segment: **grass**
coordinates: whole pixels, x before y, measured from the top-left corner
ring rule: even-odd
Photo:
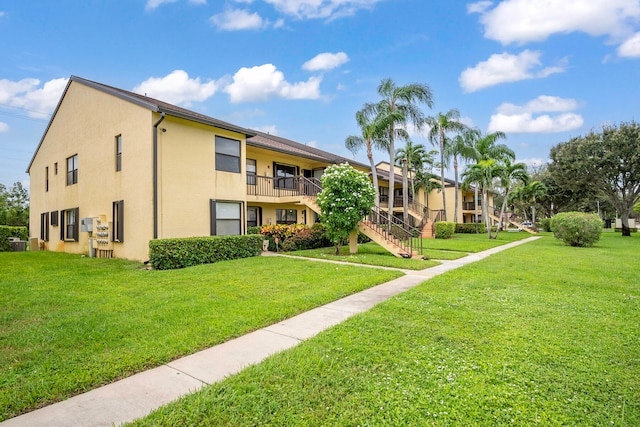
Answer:
[[[640,235],[624,239],[617,234],[604,234],[595,248],[570,248],[548,236],[437,277],[319,335],[219,383],[158,410],[134,426],[186,425],[273,426],[304,425],[386,426],[408,425],[465,426],[640,425],[640,285],[636,263],[640,254]]]
[[[531,234],[524,232],[500,232],[497,239],[489,239],[487,234],[456,234],[450,239],[423,239],[423,247],[425,250],[441,250],[469,252],[474,253],[486,250],[512,242],[528,238]]]
[[[334,247],[304,250],[291,252],[287,254],[298,256],[344,262],[397,268],[411,270],[422,270],[440,264],[434,261],[414,258],[409,259],[397,258],[377,244],[371,242],[358,245],[358,253],[354,254],[350,254],[348,245],[342,246],[340,251],[340,255],[336,256]]]
[[[170,271],[142,271],[139,263],[113,259],[100,259],[50,252],[26,252],[22,253],[0,253],[0,420],[8,418],[194,352],[244,334],[339,298],[400,276],[399,272],[279,258],[258,257]]]

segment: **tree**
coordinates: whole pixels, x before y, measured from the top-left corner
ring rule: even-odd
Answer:
[[[459,157],[464,160],[473,160],[477,157],[478,153],[474,145],[475,140],[479,137],[480,133],[477,129],[466,128],[461,135],[456,135],[449,143],[445,143],[445,160],[448,164],[450,159],[453,159],[455,191],[454,217],[457,221],[458,216],[459,194],[459,185],[458,172],[459,168],[458,159]]]
[[[357,228],[357,224],[370,212],[375,202],[375,191],[367,175],[356,170],[347,163],[329,166],[321,177],[323,190],[316,199],[322,213],[322,221],[326,226],[328,238],[336,245],[336,255],[339,255],[341,246],[348,238],[350,233]]]
[[[520,189],[519,197],[530,207],[531,211],[532,218],[531,220],[534,227],[536,222],[536,206],[540,199],[544,197],[547,193],[547,188],[542,182],[538,181],[531,181]]]
[[[440,113],[436,116],[427,118],[426,123],[430,128],[428,136],[430,141],[435,145],[437,141],[440,153],[440,168],[441,172],[440,177],[443,202],[444,216],[444,220],[447,221],[446,201],[445,182],[444,172],[445,162],[445,141],[446,133],[451,132],[463,132],[467,127],[459,121],[460,117],[460,112],[456,109],[452,109],[444,114]],[[454,217],[454,221],[458,220]]]
[[[501,208],[497,230],[495,236],[496,239],[502,226],[504,215],[509,198],[510,192],[514,183],[519,182],[526,186],[529,181],[529,176],[527,170],[527,166],[523,163],[516,163],[512,164],[508,158],[504,158],[504,163],[497,171],[498,178],[500,179],[500,183],[503,190],[503,200]]]
[[[597,196],[607,200],[615,207],[620,216],[623,236],[630,236],[629,217],[635,204],[640,200],[640,124],[632,121],[622,123],[618,126],[605,125],[600,133],[592,131],[584,137],[580,136],[559,144],[551,149],[549,170],[555,183],[560,187],[569,190],[574,190],[586,185],[596,190]]]
[[[371,104],[365,104],[362,110],[356,112],[356,120],[361,130],[361,136],[353,135],[347,137],[345,141],[345,147],[355,154],[359,151],[360,148],[365,147],[372,172],[372,178],[375,191],[375,207],[379,207],[378,181],[377,172],[372,152],[373,148],[386,150],[387,146],[382,133],[385,128],[390,125],[387,121],[392,121],[401,119],[399,113],[380,118],[375,116],[374,111],[375,110]]]
[[[494,159],[489,159],[487,160],[481,160],[479,163],[468,166],[462,175],[464,185],[467,186],[473,184],[480,188],[482,195],[481,199],[483,215],[489,238],[492,238],[491,227],[488,212],[488,194],[495,177],[496,179],[500,167]]]
[[[398,87],[392,79],[388,78],[381,81],[377,89],[378,93],[382,98],[373,108],[380,123],[386,123],[384,131],[389,157],[390,170],[389,187],[389,221],[391,222],[393,215],[395,178],[393,168],[395,157],[395,140],[397,136],[408,137],[405,129],[406,125],[410,123],[420,129],[424,120],[424,115],[418,105],[423,104],[431,108],[433,104],[431,90],[427,85],[414,83]]]
[[[29,226],[29,195],[27,191],[20,182],[16,182],[12,185],[11,190],[7,190],[3,184],[0,184],[0,225],[21,226]]]

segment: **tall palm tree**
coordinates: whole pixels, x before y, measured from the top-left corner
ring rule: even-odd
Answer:
[[[464,186],[468,186],[474,184],[480,188],[482,195],[481,200],[484,218],[489,237],[491,239],[491,225],[487,214],[488,210],[488,194],[494,179],[497,175],[500,169],[499,164],[493,159],[486,160],[482,160],[476,164],[469,165],[462,174]]]
[[[547,194],[547,188],[543,182],[537,181],[533,181],[524,186],[524,196],[530,205],[531,209],[532,217],[531,221],[535,229],[536,215],[536,205],[539,199],[543,197]]]
[[[356,120],[361,130],[361,135],[354,135],[348,136],[345,140],[345,147],[355,154],[363,147],[366,149],[368,159],[371,165],[373,185],[376,191],[375,204],[376,208],[379,208],[379,191],[377,171],[375,165],[372,153],[373,149],[387,149],[386,141],[384,138],[383,131],[388,124],[375,115],[373,105],[366,103],[362,110],[356,113]],[[400,119],[400,113],[394,115],[390,115],[384,119],[391,121]]]
[[[402,159],[407,159],[407,168],[411,176],[412,185],[411,186],[411,197],[415,198],[415,185],[414,180],[416,171],[421,171],[424,167],[424,163],[430,161],[431,152],[427,152],[426,148],[421,144],[414,144],[411,140],[407,140],[404,148],[401,148],[396,151],[395,164],[402,165]]]
[[[498,172],[498,177],[504,192],[504,196],[499,218],[497,230],[495,236],[496,239],[502,226],[504,215],[512,187],[515,182],[519,182],[525,185],[529,183],[529,176],[527,170],[527,166],[523,163],[516,163],[512,164],[510,159],[507,158],[503,159],[503,164]]]
[[[456,109],[452,109],[444,114],[440,113],[436,116],[426,118],[426,123],[430,128],[428,136],[430,141],[435,145],[437,141],[440,153],[440,163],[441,175],[440,177],[443,202],[444,216],[444,220],[447,222],[446,199],[444,171],[445,165],[445,150],[446,134],[450,132],[463,132],[467,127],[459,121],[460,117],[460,112]]]
[[[458,158],[465,160],[476,160],[478,153],[474,145],[475,141],[479,138],[480,134],[479,130],[468,128],[463,131],[463,133],[455,136],[449,143],[445,143],[444,158],[448,165],[450,159],[453,159],[455,190],[454,219],[458,219],[459,189],[458,175],[459,169]]]
[[[485,133],[472,141],[476,156],[474,160],[478,163],[483,160],[496,159],[498,160],[508,158],[511,160],[515,160],[515,153],[507,145],[497,143],[498,140],[507,138],[504,132],[497,131],[499,132]],[[476,185],[474,199],[475,217],[475,222],[478,223],[478,208],[477,204],[478,194],[478,188]],[[485,219],[487,218],[488,211],[483,211]]]
[[[387,124],[384,134],[387,141],[387,147],[389,154],[389,163],[391,167],[389,181],[389,221],[392,222],[393,214],[395,175],[393,168],[395,156],[395,140],[397,136],[407,136],[404,127],[410,123],[420,130],[424,120],[424,115],[418,104],[424,104],[430,108],[433,104],[431,90],[428,85],[414,83],[399,87],[392,79],[388,78],[382,80],[377,89],[378,93],[382,98],[374,107],[379,121]],[[396,113],[400,113],[400,117],[396,117]]]

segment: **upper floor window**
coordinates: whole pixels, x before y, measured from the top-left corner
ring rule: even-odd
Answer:
[[[256,185],[256,179],[257,171],[256,160],[247,158],[246,161],[247,184],[252,185]]]
[[[78,180],[78,156],[77,154],[68,158],[67,159],[67,185],[77,184]]]
[[[274,161],[274,177],[276,178],[274,181],[274,188],[294,188],[295,182],[295,178],[298,173],[298,168],[295,166],[276,163]]]
[[[240,173],[241,169],[240,159],[241,155],[240,148],[240,141],[218,136],[215,136],[215,156],[216,170],[229,172]]]
[[[45,191],[48,192],[49,190],[49,166],[45,167]]]
[[[58,162],[55,162],[54,165],[54,174],[57,175],[58,173]]]
[[[115,137],[115,167],[116,171],[121,171],[122,169],[122,135],[119,135]]]

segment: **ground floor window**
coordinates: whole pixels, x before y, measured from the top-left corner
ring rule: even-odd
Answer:
[[[41,221],[40,236],[40,240],[45,241],[49,241],[49,212],[44,212],[46,213],[41,213]]]
[[[276,224],[297,224],[297,210],[293,209],[276,209]]]
[[[253,227],[261,225],[261,208],[259,207],[255,207],[249,206],[251,207],[247,207],[247,227]]]
[[[211,235],[240,235],[242,232],[242,202],[226,201],[218,201],[213,199],[210,201],[211,207]]]
[[[124,242],[124,200],[113,202],[112,209],[112,217],[113,223],[111,239],[114,242]]]
[[[79,214],[79,208],[74,208],[61,211],[61,217],[62,226],[60,227],[61,233],[61,240],[74,241],[78,241],[79,231],[79,222],[78,218]]]

